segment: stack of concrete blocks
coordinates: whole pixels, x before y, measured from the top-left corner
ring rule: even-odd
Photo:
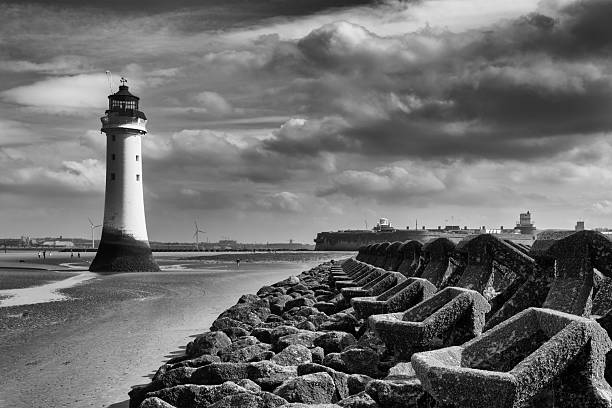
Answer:
[[[417,245],[408,243],[404,244],[404,248],[412,248],[410,255],[411,260],[417,251],[423,254],[423,258],[425,266],[422,273],[422,278],[409,277],[404,281],[376,297],[354,297],[351,302],[358,317],[366,318],[372,315],[404,311],[430,297],[437,291],[437,287],[441,282],[449,266],[451,257],[455,247],[451,241],[445,238],[437,238],[421,247]]]
[[[364,273],[368,272],[374,268],[373,266],[364,262],[358,261],[348,260],[343,263],[342,268],[337,270],[333,270],[330,275],[330,279],[332,282],[355,279],[358,276]]]
[[[380,295],[382,293],[406,280],[405,276],[397,272],[387,271],[374,280],[362,286],[348,287],[341,288],[341,293],[346,300],[349,301],[355,297],[374,296]]]
[[[422,248],[422,262],[425,266],[421,274],[421,278],[426,279],[438,288],[441,288],[445,277],[447,273],[453,264],[451,260],[455,252],[456,245],[447,238],[437,238],[426,243]]]
[[[422,244],[414,240],[403,242],[399,249],[402,257],[402,262],[397,266],[397,271],[408,277],[414,276],[418,276],[422,267],[421,256]]]
[[[363,286],[373,281],[379,277],[387,272],[383,269],[376,267],[369,267],[361,273],[357,275],[353,278],[348,278],[340,280],[335,280],[335,285],[336,289],[341,290],[342,288],[349,287]]]
[[[368,247],[367,245],[363,245],[358,248],[358,253],[354,259],[355,260],[359,261],[363,261],[364,260],[366,255],[366,251]],[[353,260],[353,258],[349,258],[349,260]]]
[[[408,359],[415,352],[460,344],[481,334],[485,324],[485,317],[491,306],[481,294],[492,283],[493,261],[511,268],[517,275],[522,276],[532,273],[534,261],[521,251],[490,234],[480,234],[464,240],[458,250],[466,252],[467,265],[459,281],[458,287],[448,287],[404,312],[369,316],[369,326],[376,332],[389,348],[395,350],[399,358]]]
[[[391,243],[387,242],[383,242],[383,243],[378,244],[376,248],[376,255],[374,260],[371,265],[381,268],[385,266],[387,255],[387,249]]]
[[[329,283],[333,285],[336,281],[343,281],[350,280],[356,277],[365,272],[369,271],[374,268],[368,264],[358,261],[353,261],[350,266],[345,266],[343,265],[342,269],[332,271],[329,277]]]
[[[371,244],[368,249],[367,254],[363,262],[373,265],[375,263],[377,256],[377,250],[380,245],[380,243],[374,243],[376,244]]]
[[[604,236],[591,230],[572,233],[545,233],[534,244],[529,254],[538,262],[531,275],[521,275],[524,281],[494,317],[499,317],[500,312],[512,309],[513,317],[503,320],[480,336],[461,346],[456,345],[432,351],[417,353],[412,356],[412,365],[423,388],[442,406],[471,408],[484,407],[612,407],[612,390],[605,379],[606,355],[612,347],[606,325],[611,306],[609,280],[598,275],[593,268],[608,276],[612,276],[612,243]],[[522,307],[539,301],[544,308]],[[533,291],[536,283],[543,283],[541,291]],[[601,284],[594,298],[597,280]],[[483,282],[471,278],[469,282]]]
[[[403,243],[398,241],[397,241],[390,244],[387,248],[386,260],[383,268],[389,271],[397,271],[400,265],[403,260],[403,254],[399,250]]]

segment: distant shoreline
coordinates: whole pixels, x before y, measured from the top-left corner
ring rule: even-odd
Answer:
[[[235,253],[212,255],[188,257],[183,257],[182,260],[213,261],[221,262],[225,261],[234,262],[239,259],[241,262],[285,262],[308,261],[323,259],[329,259],[335,252],[318,252],[310,251],[308,252],[279,252],[275,253],[261,252],[251,252]],[[355,251],[338,251],[339,256],[345,257]]]

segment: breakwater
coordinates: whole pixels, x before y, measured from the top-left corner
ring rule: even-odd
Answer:
[[[612,242],[598,232],[586,231],[574,233],[544,234],[529,247],[486,234],[467,237],[458,243],[439,237],[424,244],[414,241],[363,246],[356,257],[333,263],[329,262],[241,297],[238,303],[221,313],[208,331],[187,344],[185,355],[173,358],[159,368],[149,384],[133,388],[130,394],[130,407],[307,407],[441,407],[612,407],[608,353],[612,347],[609,335],[612,318]]]
[[[418,241],[424,243],[432,239],[443,237],[457,243],[473,233],[474,232],[461,230],[451,232],[442,230],[396,230],[376,232],[374,231],[341,231],[319,232],[314,240],[315,244],[315,251],[357,251],[360,247],[372,244],[386,242],[402,242],[412,240]],[[534,234],[524,234],[500,233],[495,235],[502,239],[524,244],[531,245],[535,239]]]

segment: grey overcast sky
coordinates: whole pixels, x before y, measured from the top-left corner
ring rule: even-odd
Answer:
[[[105,70],[112,70],[115,88],[124,75],[149,119],[149,133],[143,141],[145,201],[150,240],[191,241],[193,220],[197,218],[210,240],[228,237],[242,241],[312,241],[317,231],[364,227],[383,215],[400,227],[419,225],[512,226],[521,211],[530,210],[539,228],[572,228],[579,218],[589,227],[612,226],[612,4],[609,0],[441,0],[397,1],[301,0],[49,1],[18,0],[0,2],[0,236],[89,236],[88,217],[100,222],[103,214],[105,136],[98,131],[109,91]]]

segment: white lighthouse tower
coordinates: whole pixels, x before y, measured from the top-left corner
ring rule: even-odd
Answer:
[[[147,119],[143,112],[139,110],[139,98],[129,92],[126,81],[123,77],[118,92],[108,96],[109,107],[102,119],[102,131],[107,135],[105,209],[102,234],[97,253],[90,267],[90,271],[101,272],[158,271],[159,268],[152,256],[148,240],[144,210],[141,141],[143,135],[147,133],[146,127]]]

